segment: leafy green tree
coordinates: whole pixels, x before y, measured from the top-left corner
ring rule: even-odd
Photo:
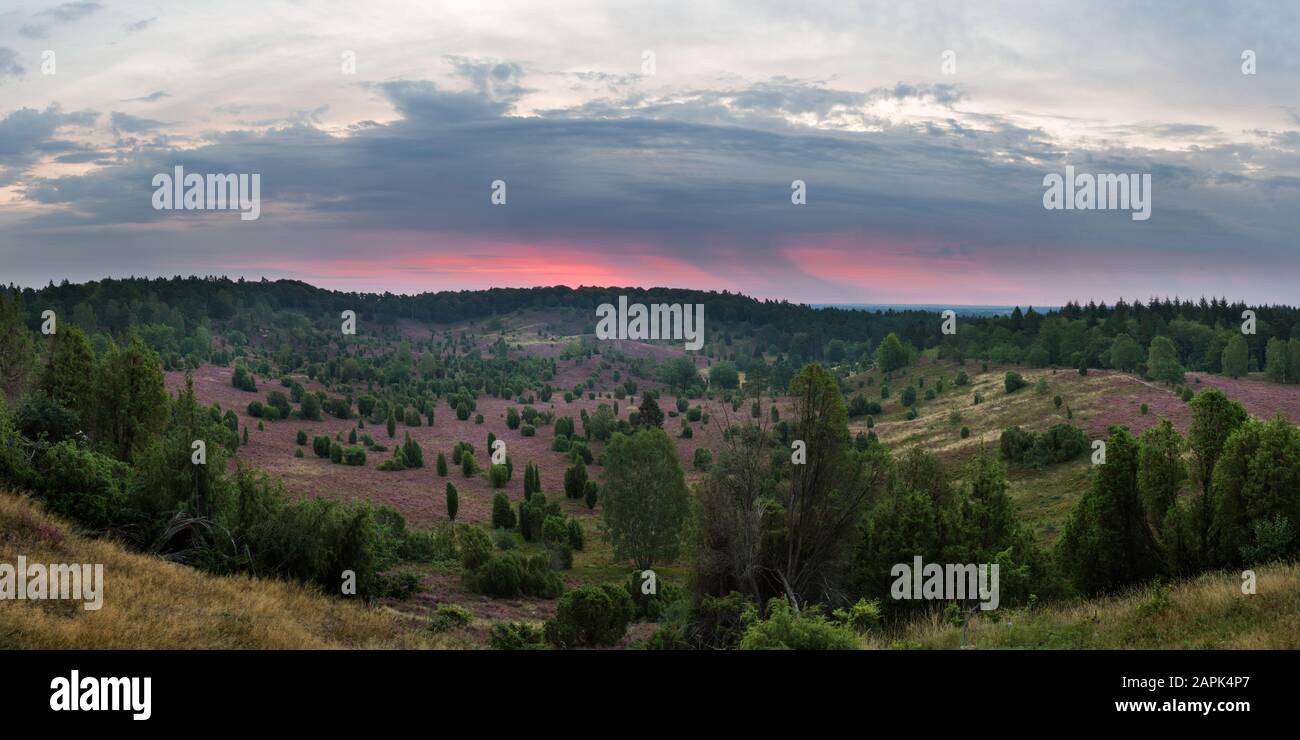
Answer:
[[[1128,372],[1133,371],[1142,360],[1142,348],[1128,333],[1120,333],[1115,338],[1109,351],[1110,355],[1110,367]]]
[[[1300,430],[1280,416],[1269,422],[1247,420],[1228,437],[1214,471],[1214,508],[1212,529],[1217,552],[1212,564],[1219,566],[1233,566],[1245,563],[1248,555],[1273,549],[1262,548],[1257,536],[1258,523],[1275,521],[1300,522],[1300,440]],[[1284,552],[1268,554],[1286,556],[1295,551],[1284,543]]]
[[[1249,369],[1249,350],[1244,337],[1238,333],[1234,333],[1223,350],[1221,360],[1222,373],[1230,377],[1237,378],[1246,375]]]
[[[615,557],[632,560],[638,569],[647,570],[656,562],[670,561],[677,556],[690,508],[690,499],[675,446],[669,436],[657,426],[650,426],[630,435],[615,435],[605,450],[602,490],[605,536],[613,546]]]
[[[437,457],[436,466],[436,471],[439,476],[444,477],[448,476],[448,467],[446,457],[443,452],[439,452]]]
[[[647,426],[662,428],[664,420],[664,415],[653,396],[647,392],[643,396],[639,409],[641,423]]]
[[[1081,592],[1089,594],[1114,591],[1130,584],[1148,581],[1162,571],[1162,554],[1151,531],[1139,492],[1138,479],[1139,448],[1136,440],[1122,427],[1112,427],[1106,448],[1106,462],[1099,467],[1090,488],[1077,503],[1058,546],[1057,561]]]
[[[1181,487],[1188,477],[1187,470],[1182,458],[1185,442],[1169,420],[1163,418],[1160,423],[1144,432],[1139,439],[1138,487],[1143,505],[1154,531],[1161,532],[1167,513],[1176,500]]]
[[[304,420],[321,421],[322,405],[319,396],[313,392],[307,392],[302,397],[300,408],[300,412]]]
[[[232,377],[232,386],[238,389],[251,392],[257,391],[255,379],[252,374],[245,365],[241,363],[236,364]]]
[[[455,486],[450,481],[446,482],[445,495],[447,512],[450,521],[455,521],[458,509],[458,492]]]
[[[716,364],[710,369],[709,374],[710,385],[717,388],[725,390],[731,390],[736,388],[739,384],[739,375],[736,367],[734,363],[724,361]]]
[[[404,441],[402,445],[402,449],[406,467],[411,468],[423,468],[423,456],[422,449],[417,442],[412,439],[408,432],[404,436]]]
[[[906,366],[909,361],[909,353],[895,332],[891,332],[881,342],[877,348],[875,357],[876,365],[885,373],[889,373]]]
[[[95,394],[95,354],[85,334],[75,326],[67,326],[59,330],[51,340],[50,361],[43,371],[40,387],[46,394],[75,411],[84,419],[93,419],[93,405]]]
[[[386,428],[387,434],[390,439],[395,437],[396,425],[396,416],[394,411],[390,406],[386,422]]]
[[[1293,339],[1289,341],[1274,336],[1268,342],[1266,348],[1266,356],[1265,373],[1269,380],[1278,383],[1295,383],[1300,375],[1300,368],[1293,364],[1293,359],[1300,359],[1292,349],[1292,343],[1300,349],[1300,340]]]
[[[138,335],[132,335],[125,345],[112,344],[99,363],[97,393],[95,404],[95,435],[98,443],[119,459],[127,461],[163,426],[169,410],[169,405],[160,358]]]
[[[1178,351],[1176,346],[1170,338],[1162,336],[1157,336],[1151,342],[1148,354],[1148,366],[1150,374],[1157,380],[1172,385],[1182,384],[1184,376],[1184,370],[1178,359]]]
[[[1211,538],[1211,524],[1213,516],[1213,486],[1215,469],[1227,439],[1250,417],[1240,402],[1231,400],[1218,389],[1210,389],[1198,394],[1191,402],[1192,416],[1188,429],[1187,439],[1192,458],[1191,472],[1193,481],[1201,490],[1201,494],[1193,504],[1194,529],[1197,539],[1198,552],[1207,565],[1212,558],[1215,548]]]
[[[845,405],[836,380],[820,363],[805,365],[791,382],[793,439],[805,442],[806,459],[801,464],[789,463],[789,486],[777,493],[777,501],[782,509],[780,520],[784,552],[779,553],[773,569],[780,590],[796,607],[806,602],[829,601],[837,579],[852,556],[863,511],[871,492],[871,487],[852,457]]]
[[[581,498],[585,491],[585,487],[588,477],[587,469],[582,459],[580,457],[574,464],[565,471],[564,485],[566,497],[571,498]]]

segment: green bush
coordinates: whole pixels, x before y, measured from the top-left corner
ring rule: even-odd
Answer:
[[[468,570],[475,570],[485,563],[493,554],[493,542],[488,533],[478,526],[470,524],[461,524],[456,531],[456,540],[462,565]]]
[[[817,606],[809,606],[797,612],[791,608],[783,598],[774,598],[769,603],[769,614],[767,619],[755,619],[747,625],[739,646],[743,650],[855,650],[860,648],[859,639],[851,628],[831,621],[820,614]]]
[[[710,450],[702,447],[695,450],[692,463],[694,469],[702,471],[708,470],[712,463],[712,454]]]
[[[544,520],[542,530],[542,542],[549,545],[554,544],[567,543],[568,539],[568,527],[566,521],[560,516],[547,516]]]
[[[558,573],[554,572],[551,560],[547,555],[537,554],[521,561],[522,575],[521,590],[526,595],[550,599],[557,598],[563,594],[564,590],[563,582]]]
[[[494,623],[489,632],[489,645],[495,650],[538,650],[546,648],[544,629],[540,626],[518,621]]]
[[[1008,371],[1005,376],[1004,385],[1006,393],[1012,393],[1027,385],[1027,381],[1018,373]]]
[[[569,547],[576,551],[582,551],[585,546],[585,532],[580,522],[574,518],[569,518],[567,526],[567,540]]]
[[[1036,433],[1022,429],[1017,426],[1004,430],[1000,439],[1000,448],[1002,457],[1012,462],[1033,467],[1068,461],[1083,453],[1088,446],[1086,437],[1081,429],[1066,423],[1055,425],[1043,433]]]
[[[520,595],[523,576],[519,560],[510,553],[491,556],[474,574],[473,583],[477,591],[496,598],[511,598]]]
[[[44,474],[42,478],[41,496],[50,512],[69,518],[90,529],[105,529],[124,521],[128,512],[128,493],[133,477],[132,467],[111,457],[81,448],[68,439],[49,448],[43,461]]]
[[[544,631],[548,642],[557,648],[570,648],[584,646],[611,646],[617,644],[623,637],[629,624],[635,615],[635,605],[625,589],[610,584],[584,586],[567,593],[560,599],[555,616],[545,622]]]
[[[404,571],[394,574],[380,574],[379,579],[379,596],[401,600],[407,600],[423,589],[419,576],[409,571]]]
[[[429,629],[436,633],[444,632],[469,626],[473,620],[472,614],[464,608],[454,604],[442,604],[433,613],[430,620]]]
[[[496,548],[500,550],[505,551],[516,549],[519,544],[517,536],[513,530],[502,528],[494,529],[493,535]]]
[[[646,582],[640,572],[633,572],[628,581],[624,584],[624,588],[635,605],[636,617],[653,621],[658,621],[662,617],[668,606],[682,598],[679,589],[660,579],[655,580],[655,593],[644,593],[643,589]]]
[[[879,631],[882,624],[882,613],[879,602],[860,599],[848,609],[836,609],[831,615],[837,622],[859,634]]]
[[[508,495],[504,492],[497,492],[493,497],[491,521],[493,528],[498,528],[513,529],[516,525],[516,519],[514,511],[511,506]]]

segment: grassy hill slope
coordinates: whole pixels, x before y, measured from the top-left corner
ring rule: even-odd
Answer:
[[[102,563],[104,567],[103,608],[87,612],[80,601],[7,601],[0,606],[0,649],[244,649],[418,648],[435,646],[419,629],[391,611],[366,608],[295,584],[244,577],[221,577],[128,551],[115,542],[81,536],[68,523],[44,513],[38,503],[14,494],[0,491],[0,562],[15,565],[20,554],[30,563]]]
[[[1242,594],[1240,572],[1213,572],[1185,582],[1139,588],[1118,596],[1032,610],[1002,610],[973,620],[967,631],[966,642],[978,649],[1300,649],[1300,563],[1256,567],[1256,594]],[[962,630],[935,618],[914,622],[895,639],[903,645],[936,649],[953,649],[962,646]]]

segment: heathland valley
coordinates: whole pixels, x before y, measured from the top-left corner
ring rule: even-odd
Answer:
[[[209,278],[109,280],[3,292],[0,302],[0,563],[95,563],[99,609],[51,609],[47,599],[15,599],[0,608],[0,647],[346,647],[734,649],[1300,647],[1300,536],[1300,309],[1206,299],[1070,304],[1049,310],[958,311],[954,333],[943,332],[943,310],[817,308],[723,293],[668,289],[551,287],[400,295],[333,292],[302,283]]]

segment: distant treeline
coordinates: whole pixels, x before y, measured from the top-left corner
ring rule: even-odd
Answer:
[[[489,318],[524,309],[571,309],[591,312],[593,328],[595,307],[625,294],[632,303],[704,303],[709,341],[732,345],[732,337],[744,337],[747,356],[781,356],[796,368],[806,362],[870,362],[879,341],[892,332],[917,352],[932,349],[953,357],[1042,365],[1108,367],[1113,340],[1124,333],[1145,349],[1159,336],[1173,341],[1180,365],[1187,370],[1223,372],[1222,357],[1233,335],[1243,337],[1249,369],[1265,369],[1270,340],[1300,339],[1300,309],[1288,306],[1253,306],[1224,299],[1156,299],[1108,304],[1070,302],[1058,310],[1041,313],[1031,307],[998,317],[958,317],[956,334],[942,334],[940,314],[923,310],[861,310],[813,307],[781,301],[758,300],[735,293],[661,288],[577,287],[500,288],[405,295],[329,291],[298,281],[249,281],[215,277],[175,277],[66,283],[21,291],[29,328],[36,330],[46,309],[91,333],[102,332],[121,338],[134,328],[159,354],[196,352],[204,331],[229,338],[234,345],[258,337],[284,338],[299,346],[313,345],[312,331],[337,331],[339,313],[350,309],[369,325],[390,329],[401,319],[443,323]],[[1243,312],[1249,308],[1257,315],[1254,334],[1242,333]],[[724,357],[743,363],[747,357]]]

